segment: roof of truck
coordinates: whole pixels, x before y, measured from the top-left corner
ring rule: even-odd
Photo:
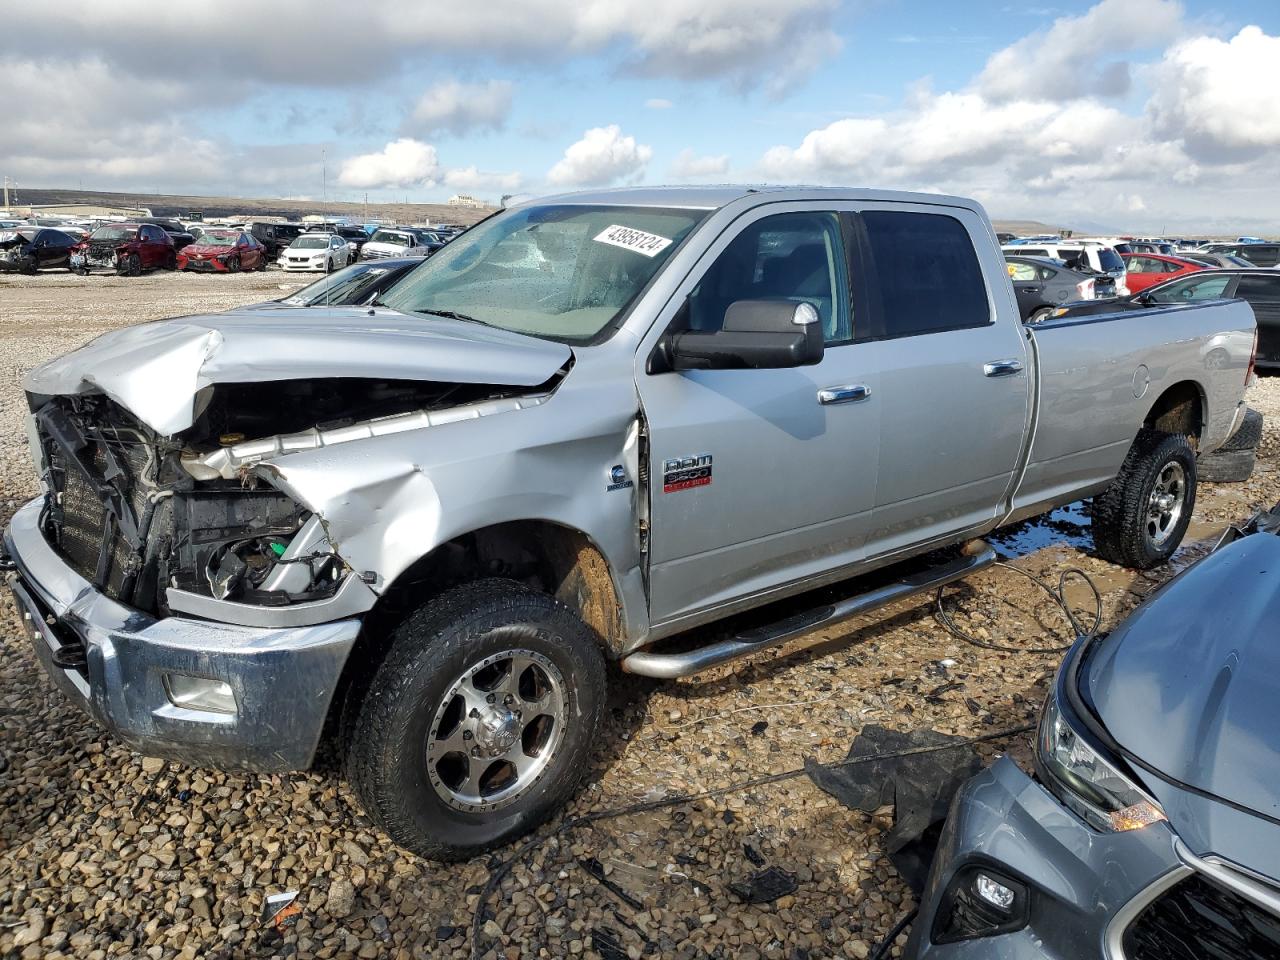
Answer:
[[[788,199],[789,195],[797,199],[857,199],[951,205],[980,210],[976,201],[941,194],[892,191],[860,188],[798,185],[749,184],[745,185],[697,185],[641,186],[583,191],[543,197],[532,198],[517,206],[553,203],[616,205],[706,209],[717,209],[751,194],[768,194],[772,200]]]

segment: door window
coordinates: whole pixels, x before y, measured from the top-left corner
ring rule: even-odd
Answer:
[[[1198,278],[1172,282],[1164,285],[1150,295],[1151,301],[1159,303],[1178,303],[1190,301],[1216,299],[1222,297],[1232,278],[1231,276],[1210,276],[1205,278]]]
[[[1040,279],[1038,270],[1034,265],[1024,263],[1015,262],[1009,264],[1009,271],[1012,278],[1015,282],[1035,282]]]
[[[854,333],[848,295],[847,271],[839,216],[833,212],[776,214],[747,225],[718,257],[689,296],[686,305],[687,329],[712,332],[721,328],[726,310],[732,303],[743,300],[782,299],[813,304],[821,316],[827,345],[850,342]]]
[[[1240,280],[1236,295],[1241,298],[1250,301],[1280,302],[1280,277],[1243,276]]]
[[[866,230],[869,257],[878,285],[885,338],[896,338],[990,325],[992,318],[985,282],[971,238],[961,221],[947,215],[889,211],[867,211],[860,215]]]

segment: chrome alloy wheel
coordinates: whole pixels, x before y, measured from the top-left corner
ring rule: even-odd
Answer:
[[[1159,548],[1167,541],[1178,525],[1185,507],[1187,488],[1185,470],[1179,462],[1169,462],[1161,469],[1149,499],[1145,529],[1146,536],[1154,547]]]
[[[496,653],[471,666],[450,685],[433,720],[426,743],[426,762],[430,780],[439,797],[453,808],[469,812],[489,812],[511,804],[542,777],[564,738],[568,710],[564,679],[559,669],[546,657],[531,650],[517,649]]]

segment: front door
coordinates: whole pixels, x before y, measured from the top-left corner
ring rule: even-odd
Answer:
[[[638,356],[637,381],[649,432],[651,473],[650,616],[655,626],[769,591],[855,561],[862,555],[875,493],[882,402],[877,371],[865,362],[850,287],[846,254],[847,220],[822,204],[778,204],[743,215],[707,252],[673,298],[671,326],[678,329],[717,330],[730,303],[742,300],[783,298],[815,305],[823,319],[826,344],[824,359],[817,365],[781,370],[736,369],[646,373],[646,356]]]

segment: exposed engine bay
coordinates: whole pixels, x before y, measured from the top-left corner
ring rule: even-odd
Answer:
[[[115,600],[159,617],[170,615],[169,588],[220,600],[263,606],[283,606],[331,598],[348,577],[361,575],[346,564],[330,543],[323,519],[272,486],[254,464],[299,449],[431,424],[435,418],[479,416],[536,402],[527,388],[389,380],[328,378],[277,382],[216,384],[198,394],[193,426],[167,438],[100,393],[50,397],[29,395],[33,416],[32,452],[48,488],[40,526],[48,542],[86,579]]]

